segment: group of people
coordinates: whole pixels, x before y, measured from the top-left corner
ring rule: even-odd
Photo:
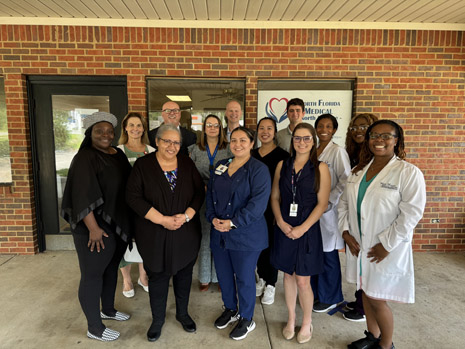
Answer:
[[[194,263],[199,262],[199,291],[207,291],[212,283],[218,284],[224,306],[214,324],[216,328],[223,329],[234,323],[230,338],[241,341],[256,327],[253,317],[256,297],[260,295],[262,304],[273,305],[279,269],[283,272],[284,294],[289,317],[281,333],[285,339],[305,343],[313,336],[312,312],[327,312],[343,301],[339,250],[346,248],[346,279],[357,286],[356,301],[348,303],[344,318],[354,321],[367,320],[365,337],[349,344],[348,348],[393,348],[393,315],[386,301],[414,302],[412,246],[413,229],[422,217],[426,199],[424,178],[419,169],[405,161],[403,129],[391,120],[379,120],[372,114],[359,114],[352,119],[347,132],[345,149],[331,141],[338,128],[338,121],[332,114],[318,116],[314,127],[303,121],[305,106],[301,99],[293,98],[287,104],[289,126],[278,132],[276,122],[268,117],[259,121],[255,132],[239,124],[242,111],[239,103],[233,100],[225,107],[228,126],[223,129],[221,120],[215,115],[208,115],[203,122],[200,140],[195,134],[180,126],[180,107],[174,102],[165,103],[162,109],[163,125],[149,132],[145,119],[139,113],[130,113],[124,118],[119,147],[112,147],[116,117],[106,112],[94,113],[84,120],[85,138],[71,165],[63,199],[62,215],[71,225],[81,272],[79,300],[88,322],[88,337],[104,341],[117,340],[119,333],[106,327],[102,319],[128,320],[130,316],[114,308],[118,266],[122,267],[124,296],[134,296],[129,267],[122,257],[127,248],[131,249],[134,239],[143,261],[138,282],[149,294],[152,319],[147,335],[148,341],[155,341],[160,337],[165,319],[169,282],[172,277],[176,306],[176,318],[186,332],[196,332],[196,325],[188,310]],[[302,322],[296,319],[297,298],[303,311]]]

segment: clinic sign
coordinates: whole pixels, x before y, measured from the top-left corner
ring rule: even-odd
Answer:
[[[352,90],[289,90],[285,91],[269,90],[259,90],[258,96],[257,121],[265,117],[273,118],[277,122],[278,130],[282,129],[288,126],[289,122],[287,118],[286,107],[288,101],[293,98],[300,98],[304,101],[305,107],[305,113],[303,121],[314,125],[314,122],[319,115],[326,114],[331,114],[337,118],[339,125],[338,130],[333,138],[334,142],[345,147],[345,139],[346,133],[352,114],[352,100],[353,94]]]

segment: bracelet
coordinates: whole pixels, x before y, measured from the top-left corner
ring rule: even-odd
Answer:
[[[190,220],[189,216],[185,213],[186,221],[187,224]]]

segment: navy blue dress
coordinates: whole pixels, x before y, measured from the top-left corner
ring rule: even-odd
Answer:
[[[293,240],[287,237],[276,224],[275,226],[274,245],[272,250],[271,261],[273,266],[278,269],[291,275],[295,272],[298,276],[309,276],[318,274],[324,272],[324,266],[322,240],[319,222],[317,222],[299,239]],[[315,169],[311,161],[307,162],[301,171],[300,177],[297,183],[296,196],[295,200],[298,205],[298,212],[296,217],[289,217],[290,205],[292,202],[292,187],[291,182],[293,167],[293,157],[284,161],[280,175],[279,185],[281,198],[281,202],[280,207],[283,220],[292,226],[297,226],[303,223],[308,217],[317,204],[317,194],[314,190],[315,173]]]

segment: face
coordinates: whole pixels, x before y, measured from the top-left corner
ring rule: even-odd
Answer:
[[[228,103],[226,107],[225,116],[228,121],[228,123],[235,124],[239,123],[242,113],[241,107],[239,103],[235,101],[232,101]]]
[[[395,128],[389,125],[385,124],[380,124],[372,128],[370,135],[378,136],[373,139],[370,137],[368,142],[369,148],[375,157],[392,157],[394,154],[394,149],[397,143],[398,139],[397,137],[393,137],[389,139],[382,139],[389,137],[391,135],[395,136],[396,132]]]
[[[364,142],[366,130],[368,129],[369,125],[368,121],[365,118],[361,117],[355,120],[352,126],[353,130],[351,130],[351,136],[354,142],[360,144]]]
[[[219,133],[219,129],[220,125],[217,119],[213,117],[210,117],[206,119],[205,125],[205,129],[204,131],[207,136],[212,137],[218,137]]]
[[[303,154],[310,153],[311,150],[314,144],[314,141],[310,131],[306,129],[297,129],[299,130],[295,131],[293,140],[293,144],[296,154]],[[309,137],[311,138],[306,138]]]
[[[158,149],[157,151],[161,157],[167,160],[173,160],[176,156],[180,149],[180,137],[178,132],[170,130],[163,132],[160,138],[156,138],[156,144]],[[179,144],[175,144],[176,141]]]
[[[302,110],[302,107],[298,105],[290,105],[287,111],[287,115],[290,123],[296,125],[301,122],[305,114],[305,112],[306,111]]]
[[[143,136],[144,128],[142,122],[139,117],[131,117],[127,119],[125,131],[126,130],[127,133],[129,138],[135,139],[139,139]]]
[[[230,147],[231,151],[236,158],[238,158],[250,155],[250,151],[252,150],[253,146],[254,143],[248,138],[247,134],[243,131],[240,130],[235,132],[231,135],[230,143]]]
[[[97,123],[93,126],[91,134],[92,144],[93,147],[104,152],[107,152],[114,138],[114,130],[113,125],[105,121]]]
[[[316,130],[317,135],[321,143],[322,142],[329,142],[332,138],[335,133],[336,133],[337,129],[334,129],[332,121],[328,118],[324,118],[319,121]]]
[[[174,102],[166,102],[162,107],[162,116],[165,124],[172,124],[173,126],[178,127],[181,117],[181,113],[180,108],[178,104]],[[165,112],[168,108],[171,112]]]
[[[275,128],[273,122],[269,120],[263,120],[260,124],[257,134],[258,134],[258,138],[261,142],[263,144],[269,144],[267,143],[273,142],[275,134]]]

